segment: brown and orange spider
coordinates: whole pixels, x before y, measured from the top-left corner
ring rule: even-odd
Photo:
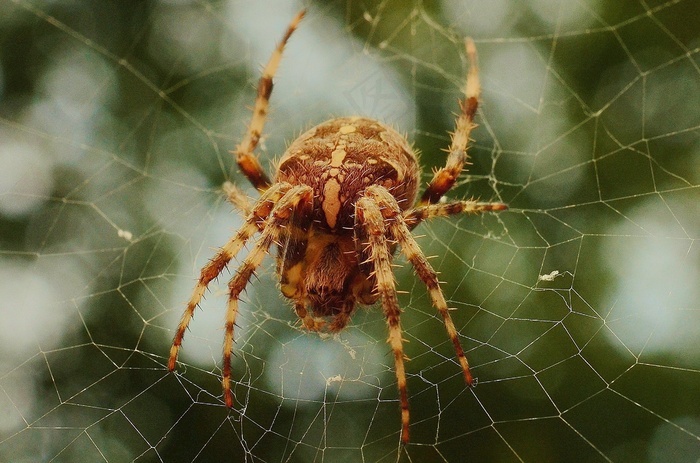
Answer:
[[[251,122],[243,141],[235,150],[236,162],[246,177],[263,194],[252,206],[234,186],[226,185],[229,200],[246,212],[245,223],[203,269],[175,334],[170,352],[168,367],[173,372],[186,329],[210,281],[215,278],[253,235],[261,233],[251,251],[230,281],[223,348],[222,382],[225,404],[231,408],[233,403],[230,361],[239,297],[272,245],[277,245],[277,270],[283,295],[293,300],[296,313],[308,330],[338,332],[346,326],[358,304],[371,305],[380,300],[388,325],[388,342],[393,352],[400,400],[403,444],[409,442],[409,409],[399,307],[392,269],[392,256],[398,246],[428,289],[432,302],[442,317],[468,385],[472,385],[473,379],[436,274],[410,232],[425,219],[456,214],[505,210],[506,204],[471,201],[438,202],[454,184],[468,159],[467,148],[480,93],[475,46],[471,40],[466,40],[466,50],[470,63],[466,91],[451,139],[446,165],[438,170],[417,203],[420,172],[416,157],[405,137],[378,121],[360,117],[344,117],[329,120],[305,132],[292,143],[280,159],[275,178],[271,181],[253,153],[259,141],[266,117],[275,74],[285,45],[305,14],[303,10],[296,15],[263,71],[259,84]]]

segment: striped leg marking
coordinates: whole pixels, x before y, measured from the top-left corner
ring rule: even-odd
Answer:
[[[273,52],[258,83],[257,94],[250,124],[242,141],[237,147],[234,152],[238,166],[254,187],[261,191],[268,189],[271,184],[270,178],[263,168],[254,154],[262,133],[268,112],[269,102],[273,87],[273,79],[279,65],[286,44],[305,14],[305,10],[302,10],[294,17],[281,41]]]

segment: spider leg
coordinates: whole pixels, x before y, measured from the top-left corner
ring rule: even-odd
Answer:
[[[421,198],[420,204],[424,205],[437,203],[442,196],[454,185],[468,159],[467,147],[471,130],[476,126],[473,121],[479,104],[480,87],[478,71],[476,47],[469,37],[465,43],[466,51],[470,64],[467,77],[467,84],[465,92],[465,99],[460,101],[460,107],[461,111],[456,121],[456,129],[452,134],[448,157],[444,167],[436,171],[433,178]]]
[[[169,357],[168,368],[171,372],[175,369],[178,355],[186,330],[203,295],[209,283],[216,278],[230,261],[253,235],[259,231],[262,223],[266,220],[273,206],[283,195],[290,185],[280,184],[264,193],[246,218],[244,225],[237,232],[202,269],[199,279],[193,291],[174,336]]]
[[[264,69],[258,84],[257,95],[250,124],[242,141],[236,148],[234,152],[238,166],[254,187],[261,191],[268,189],[271,184],[269,177],[253,153],[260,139],[268,112],[269,100],[273,87],[273,78],[280,62],[285,45],[305,14],[305,10],[302,10],[294,17],[281,41],[276,47]]]
[[[225,181],[222,187],[226,195],[226,199],[239,211],[245,216],[249,215],[253,207],[249,198],[245,195],[246,194],[230,181]]]
[[[395,199],[387,190],[382,188],[370,187],[367,192],[373,195],[382,209],[387,220],[387,224],[390,236],[394,237],[398,242],[402,252],[412,265],[416,272],[427,288],[433,304],[442,317],[448,335],[454,347],[459,362],[462,368],[466,384],[470,386],[474,383],[470,370],[469,365],[458,337],[458,333],[451,318],[447,304],[440,286],[437,275],[417,243],[400,212],[399,207]],[[465,201],[444,205],[434,205],[426,207],[434,212],[444,212],[439,206],[455,206],[456,210],[466,205],[477,207],[478,203]],[[464,212],[463,209],[452,213]]]
[[[261,263],[272,244],[279,241],[281,235],[286,232],[285,225],[289,224],[296,211],[306,208],[311,209],[313,198],[313,191],[311,187],[304,185],[300,185],[291,188],[282,196],[272,209],[267,222],[254,246],[229,283],[229,298],[226,315],[225,330],[223,349],[222,382],[224,399],[227,407],[233,407],[233,396],[230,385],[231,367],[231,354],[233,346],[234,327],[238,310],[239,297],[256,269]]]
[[[402,428],[401,439],[405,445],[409,440],[409,425],[410,419],[406,375],[405,371],[402,333],[400,325],[400,315],[401,311],[398,302],[391,262],[391,255],[386,235],[385,219],[378,203],[372,197],[364,196],[356,202],[356,235],[361,242],[366,242],[377,285],[377,292],[379,293],[384,313],[387,320],[389,332],[388,342],[393,352],[395,364],[395,370],[400,399]]]
[[[442,316],[448,335],[452,342],[460,364],[462,368],[466,384],[470,386],[473,384],[473,378],[470,372],[469,365],[459,340],[458,334],[451,317],[435,271],[429,263],[412,235],[402,215],[396,199],[385,188],[378,186],[369,186],[365,194],[381,212],[381,219],[386,225],[388,235],[396,239],[403,253],[415,269],[419,277],[427,287],[433,304]]]
[[[480,213],[494,211],[500,211],[508,209],[507,205],[503,203],[498,203],[480,202],[472,200],[464,200],[446,203],[423,205],[404,211],[402,215],[405,223],[408,227],[411,230],[424,221],[436,217],[444,217],[464,213],[468,214],[473,213]]]

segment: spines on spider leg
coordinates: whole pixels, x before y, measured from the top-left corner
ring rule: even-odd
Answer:
[[[388,326],[389,335],[387,341],[392,349],[395,365],[395,370],[400,399],[402,428],[401,439],[404,444],[409,443],[409,434],[410,416],[404,358],[403,341],[400,320],[401,311],[398,302],[395,286],[394,277],[391,266],[391,256],[386,237],[385,219],[375,198],[371,197],[374,190],[379,190],[380,194],[384,193],[389,194],[384,188],[377,188],[369,187],[366,193],[368,197],[361,198],[356,205],[356,219],[365,232],[363,237],[367,239],[369,259],[373,266],[377,287]]]
[[[389,234],[397,240],[400,248],[428,289],[433,304],[442,316],[448,335],[453,344],[459,362],[463,370],[465,381],[470,387],[473,383],[473,378],[456,329],[449,313],[449,309],[439,284],[437,274],[431,266],[412,235],[401,214],[395,199],[382,187],[368,187],[367,194],[373,198],[381,209]],[[482,204],[471,201],[454,203],[461,207]],[[443,204],[443,205],[426,206],[430,209],[439,206],[452,206]]]
[[[473,378],[471,374],[469,365],[460,342],[458,334],[451,317],[449,313],[449,309],[439,284],[438,278],[436,273],[421,250],[405,224],[399,220],[389,224],[393,235],[397,237],[400,247],[406,258],[413,266],[420,279],[423,281],[427,288],[433,304],[441,315],[443,319],[448,336],[453,344],[458,360],[462,368],[466,384],[470,386],[473,384]]]
[[[462,213],[466,214],[503,211],[508,209],[507,205],[503,203],[498,203],[482,202],[471,200],[458,201],[418,206],[403,213],[404,221],[409,228],[412,229],[422,222],[437,217],[445,217]]]
[[[229,181],[226,181],[223,185],[223,189],[226,195],[227,199],[232,205],[246,216],[250,214],[253,207],[249,199],[236,185]]]
[[[279,65],[286,44],[305,14],[305,10],[301,10],[293,19],[289,25],[283,37],[270,57],[264,69],[258,84],[257,93],[250,124],[243,139],[234,152],[240,169],[257,189],[263,191],[270,187],[271,183],[268,176],[253,153],[261,137],[268,111],[269,101],[273,87],[273,79]]]
[[[230,359],[233,346],[233,340],[235,323],[238,312],[238,303],[240,294],[246,286],[253,274],[255,269],[260,265],[275,237],[274,231],[267,227],[233,278],[229,281],[229,299],[226,312],[225,333],[223,347],[222,382],[223,391],[225,402],[227,407],[232,407],[233,403],[233,396],[230,387],[231,363]]]
[[[171,372],[175,369],[178,355],[187,328],[194,314],[195,309],[200,302],[209,283],[218,276],[230,261],[253,235],[259,231],[261,222],[267,219],[273,206],[290,186],[282,184],[273,189],[269,190],[260,198],[246,218],[244,225],[236,233],[201,270],[200,276],[184,311],[173,339],[169,355],[168,368]]]
[[[451,142],[446,163],[444,167],[436,171],[433,178],[421,197],[420,205],[436,204],[444,194],[453,187],[468,159],[467,151],[471,130],[475,128],[474,118],[478,108],[481,89],[479,80],[476,48],[473,41],[469,37],[465,42],[466,52],[470,63],[467,78],[465,93],[465,99],[459,101],[460,113],[456,120],[455,129],[451,136]]]
[[[222,382],[224,399],[227,406],[232,408],[233,402],[233,395],[230,387],[231,365],[231,354],[233,346],[234,330],[238,308],[238,303],[241,293],[254,273],[255,269],[259,267],[272,244],[279,239],[283,227],[290,222],[291,218],[301,202],[301,209],[307,208],[313,199],[313,190],[307,186],[301,185],[290,188],[279,200],[270,212],[270,216],[259,238],[253,248],[229,283],[229,300],[227,308],[223,349]]]

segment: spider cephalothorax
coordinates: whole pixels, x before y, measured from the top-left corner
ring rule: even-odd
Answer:
[[[174,337],[168,367],[174,371],[185,331],[207,286],[254,235],[260,233],[254,246],[230,282],[223,351],[222,380],[225,403],[230,408],[234,403],[230,384],[233,335],[240,294],[272,245],[278,246],[277,269],[283,295],[293,300],[296,313],[307,329],[336,331],[344,329],[357,305],[371,305],[380,300],[388,325],[390,346],[393,352],[402,414],[402,443],[409,440],[409,412],[398,300],[391,266],[394,250],[400,249],[428,289],[431,300],[443,319],[468,385],[472,385],[473,379],[436,274],[411,234],[411,230],[423,221],[437,216],[505,210],[505,204],[471,201],[438,202],[454,184],[467,160],[467,146],[478,104],[479,88],[475,45],[467,39],[466,50],[471,64],[465,98],[462,102],[445,167],[439,169],[418,202],[420,172],[416,158],[405,137],[378,121],[359,117],[336,118],[320,124],[304,133],[291,144],[280,160],[276,174],[271,182],[253,153],[260,138],[272,89],[272,80],[285,45],[305,13],[301,11],[294,19],[263,72],[250,126],[244,139],[234,152],[241,170],[262,195],[253,205],[231,184],[224,185],[229,199],[246,213],[245,223],[203,269]]]

